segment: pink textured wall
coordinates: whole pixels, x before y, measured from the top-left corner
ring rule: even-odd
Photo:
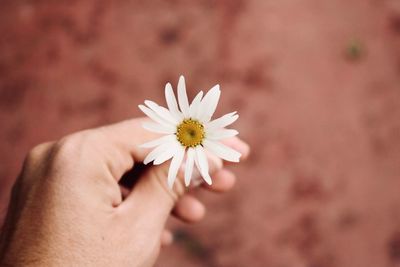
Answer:
[[[27,150],[37,143],[58,138],[67,133],[140,115],[137,105],[147,98],[163,102],[163,86],[168,80],[175,84],[180,73],[186,76],[191,96],[199,89],[206,90],[216,83],[222,84],[222,98],[218,114],[238,109],[241,117],[235,126],[254,149],[249,162],[233,167],[241,177],[234,191],[222,196],[200,193],[209,207],[206,219],[196,226],[187,226],[171,221],[177,236],[176,244],[163,251],[157,266],[210,266],[237,267],[246,266],[353,267],[400,266],[400,2],[396,0],[299,1],[279,0],[198,0],[52,1],[2,0],[0,12],[0,209],[5,210],[10,188]]]

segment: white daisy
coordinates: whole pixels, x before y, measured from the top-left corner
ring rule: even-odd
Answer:
[[[178,103],[177,102],[171,84],[167,83],[165,87],[165,95],[168,109],[161,106],[152,101],[146,100],[144,105],[139,105],[139,108],[150,118],[155,122],[144,122],[143,127],[148,130],[157,133],[166,134],[162,137],[142,145],[140,147],[151,148],[155,147],[147,156],[144,160],[144,165],[153,161],[153,165],[158,165],[172,158],[168,174],[168,184],[171,189],[179,169],[186,155],[185,170],[184,178],[186,187],[190,184],[194,163],[204,180],[211,185],[212,181],[209,172],[209,168],[205,150],[227,161],[235,162],[239,162],[241,154],[229,147],[219,142],[222,139],[237,135],[239,131],[224,128],[237,120],[239,116],[234,112],[225,115],[215,120],[211,120],[213,114],[216,109],[220,96],[219,84],[210,89],[204,97],[202,90],[197,94],[190,105],[187,96],[184,76],[180,76],[178,84]]]

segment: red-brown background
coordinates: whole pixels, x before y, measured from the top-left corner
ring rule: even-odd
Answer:
[[[188,227],[176,222],[171,224],[177,235],[176,245],[163,250],[157,266],[189,266],[355,267],[400,266],[400,2],[396,0],[223,0],[201,0],[195,1],[173,0],[76,1],[2,0],[0,4],[0,169],[0,206],[4,213],[10,188],[27,150],[37,143],[58,138],[70,132],[141,115],[136,106],[146,98],[163,102],[163,87],[168,80],[175,84],[180,74],[185,74],[191,96],[200,89],[207,89],[219,82],[223,92],[217,115],[238,109],[241,117],[235,126],[254,149],[249,161],[234,167],[240,178],[234,191],[222,196],[201,194],[209,208],[206,219],[197,225]]]

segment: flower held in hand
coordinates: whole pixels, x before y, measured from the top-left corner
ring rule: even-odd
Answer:
[[[193,166],[196,165],[202,177],[209,184],[213,183],[209,174],[209,168],[205,150],[227,161],[235,162],[239,162],[241,154],[218,141],[222,139],[232,137],[239,133],[233,129],[226,129],[224,128],[237,120],[239,116],[234,112],[225,115],[215,120],[211,120],[212,116],[216,109],[221,93],[218,84],[210,89],[204,97],[202,91],[199,92],[190,105],[187,96],[184,77],[180,76],[178,84],[178,104],[177,102],[171,84],[167,83],[165,89],[165,95],[168,109],[161,106],[152,101],[146,100],[144,105],[139,105],[139,108],[150,118],[155,122],[144,122],[143,127],[147,130],[158,133],[165,134],[165,136],[142,145],[141,146],[147,148],[155,147],[147,156],[144,160],[144,165],[152,161],[154,165],[161,164],[172,158],[168,175],[168,184],[171,189],[186,153],[185,174],[184,173],[185,185],[189,186],[193,170]]]

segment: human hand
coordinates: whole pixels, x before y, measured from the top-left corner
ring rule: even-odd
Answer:
[[[172,234],[163,228],[170,213],[185,222],[194,222],[203,218],[205,209],[202,203],[193,196],[186,193],[181,173],[176,181],[173,190],[169,190],[166,180],[168,169],[168,163],[148,168],[138,179],[131,192],[127,189],[120,186],[119,182],[124,173],[132,169],[133,165],[142,162],[148,151],[137,146],[157,137],[156,135],[143,130],[141,126],[142,119],[134,119],[112,125],[80,132],[68,136],[56,142],[47,143],[37,146],[28,154],[21,174],[14,187],[9,209],[0,242],[0,266],[153,266],[161,246],[172,242]],[[202,186],[211,191],[223,192],[229,190],[235,182],[234,174],[223,168],[221,160],[209,157],[213,186]],[[225,143],[243,154],[242,159],[247,157],[249,150],[248,146],[237,138],[232,138]]]

